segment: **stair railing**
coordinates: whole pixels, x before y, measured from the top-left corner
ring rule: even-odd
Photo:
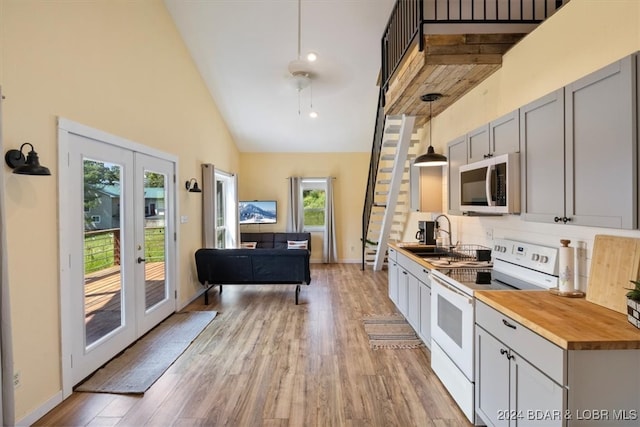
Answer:
[[[374,202],[375,192],[375,187],[378,169],[382,148],[385,121],[385,117],[383,105],[383,91],[380,87],[374,133],[367,184],[365,196],[362,220],[362,270],[365,270],[365,256],[370,219]]]

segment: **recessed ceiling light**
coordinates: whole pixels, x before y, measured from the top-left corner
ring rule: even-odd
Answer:
[[[318,113],[316,111],[312,111],[309,113],[309,117],[312,118],[316,118],[318,117]]]
[[[307,55],[307,59],[309,62],[313,62],[317,60],[318,57],[316,53],[314,52],[309,52]]]

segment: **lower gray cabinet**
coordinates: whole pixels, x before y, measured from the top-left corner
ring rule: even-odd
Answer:
[[[431,347],[431,292],[430,283],[426,283],[421,281],[419,283],[420,315],[419,327],[417,331],[418,334],[429,350]]]
[[[398,300],[399,284],[398,275],[399,269],[396,261],[389,259],[388,266],[388,293],[389,297],[394,303],[394,304],[398,305]]]
[[[398,309],[412,327],[418,336],[428,348],[430,348],[431,334],[431,319],[430,270],[401,253],[397,254],[397,262],[389,262],[389,275],[393,274],[397,279],[397,287],[391,288],[391,277],[389,280],[390,286],[389,291],[390,297]],[[397,293],[397,298],[393,298]]]
[[[481,328],[477,328],[476,341],[477,348],[476,407],[478,414],[488,426],[504,426],[519,425],[562,426],[564,421],[563,407],[565,407],[564,388],[553,381],[512,349]]]

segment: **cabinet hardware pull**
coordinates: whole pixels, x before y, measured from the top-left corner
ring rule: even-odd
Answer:
[[[401,272],[405,275],[409,274],[405,271]]]
[[[510,355],[507,355],[508,360],[512,360],[515,359],[515,355],[514,357],[512,354],[508,354]]]
[[[563,218],[557,216],[555,217],[554,218],[554,222],[558,223],[559,222],[563,220]]]
[[[144,258],[140,257],[137,258],[137,263],[139,263],[139,264],[146,261]]]
[[[563,217],[562,222],[566,224],[566,223],[571,221],[572,219],[568,217],[564,216],[566,217]]]
[[[502,320],[503,324],[506,326],[515,330],[516,328],[516,326],[508,322],[507,320],[503,319]]]
[[[507,354],[507,350],[502,348],[500,350],[500,354],[503,355]]]

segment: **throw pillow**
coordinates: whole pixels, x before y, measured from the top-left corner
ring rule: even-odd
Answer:
[[[308,247],[308,242],[307,240],[303,240],[301,241],[287,241],[287,249],[307,249]]]
[[[241,242],[240,247],[242,248],[251,249],[255,249],[257,245],[257,242]]]

